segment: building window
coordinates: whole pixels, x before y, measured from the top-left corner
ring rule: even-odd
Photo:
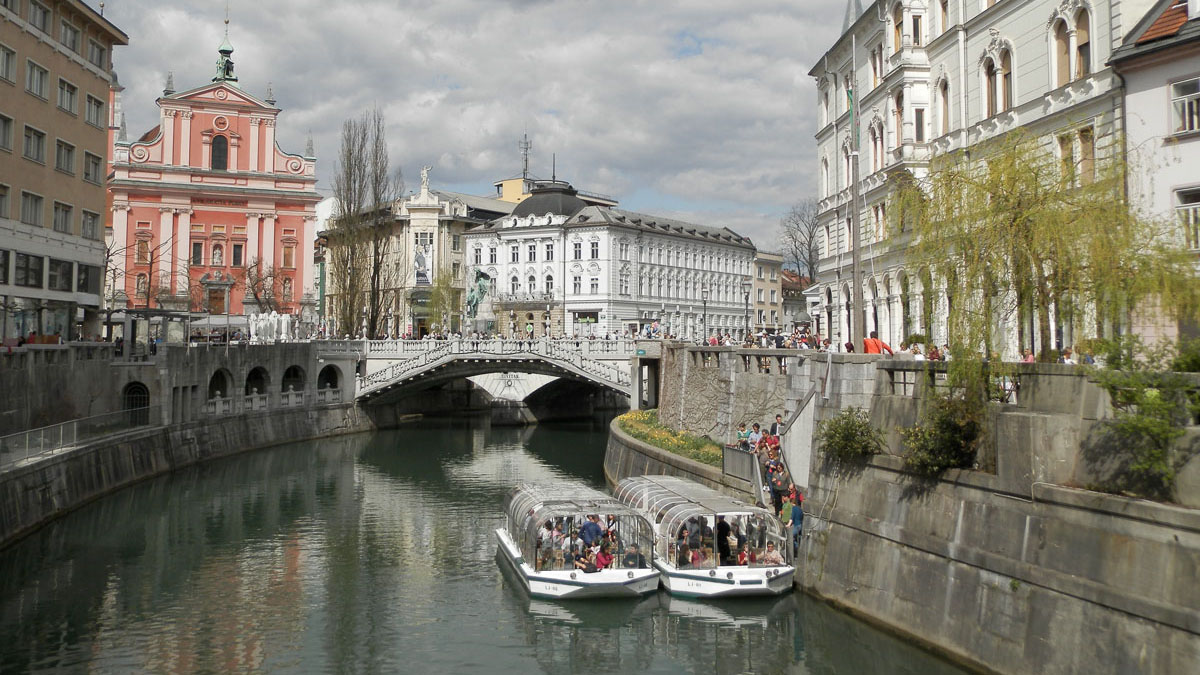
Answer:
[[[9,251],[5,250],[0,250],[0,285],[9,285]]]
[[[548,294],[552,294],[554,289],[553,276],[547,274],[544,280],[545,284],[545,292]]]
[[[599,246],[599,242],[593,240],[590,244],[590,255],[591,259],[598,259],[600,250]]]
[[[1058,137],[1059,150],[1060,156],[1060,177],[1061,183],[1065,186],[1069,186],[1074,184],[1074,176],[1075,166],[1073,137],[1069,134],[1063,134]]]
[[[984,77],[986,117],[990,117],[996,115],[999,111],[997,97],[997,81],[998,73],[994,62],[990,57],[985,60],[983,65]]]
[[[244,249],[244,245],[236,243],[232,245],[232,257],[231,264],[235,267],[240,267],[243,265]]]
[[[519,247],[516,243],[510,246],[510,263],[519,263]]]
[[[107,49],[101,44],[93,40],[89,40],[88,53],[88,61],[98,68],[105,70],[106,64]]]
[[[45,160],[45,133],[26,125],[24,135],[24,143],[23,154],[26,158],[43,164]]]
[[[1065,21],[1059,20],[1054,25],[1055,87],[1065,86],[1070,81],[1070,52],[1068,28]]]
[[[914,46],[921,46],[922,42],[922,17],[919,15],[912,15],[912,41]]]
[[[100,240],[99,215],[85,210],[81,212],[81,233],[84,238],[91,240]]]
[[[452,264],[452,278],[459,279],[461,275],[461,263],[455,260]]]
[[[72,290],[73,270],[73,266],[70,261],[66,261],[54,259],[50,259],[48,267],[48,281],[47,288],[50,290],[70,292]]]
[[[88,95],[86,102],[85,119],[87,123],[93,126],[103,128],[105,125],[105,115],[104,111],[105,107],[104,103],[101,99]]]
[[[903,27],[903,7],[898,2],[893,11],[893,52],[898,52],[902,49]]]
[[[528,293],[532,294],[536,292],[536,276],[530,275],[527,280]]]
[[[43,288],[43,269],[44,259],[40,256],[31,255],[18,252],[15,254],[14,269],[14,285],[30,288]]]
[[[510,280],[510,291],[513,296],[517,295],[519,291],[519,281],[518,277],[514,276]]]
[[[224,171],[228,169],[228,139],[222,135],[217,135],[213,137],[211,144],[211,170]]]
[[[285,246],[283,249],[283,254],[282,267],[289,269],[295,268],[295,246]]]
[[[60,42],[71,51],[78,53],[80,46],[80,33],[79,29],[64,20],[60,27]]]
[[[460,252],[462,249],[462,239],[461,235],[457,234],[451,234],[452,251],[456,252]]]
[[[27,60],[27,76],[26,91],[40,98],[46,99],[49,73],[46,69],[35,63],[31,60]]]
[[[71,174],[75,174],[75,147],[61,140],[56,141],[56,169],[63,172]]]
[[[582,242],[573,242],[573,260],[582,260]]]
[[[49,9],[35,0],[29,0],[29,23],[34,27],[45,33],[49,33],[49,29],[51,14]]]
[[[1200,77],[1173,84],[1171,88],[1172,97],[1173,133],[1186,133],[1200,130]]]
[[[762,265],[758,265],[757,268],[757,278],[761,280],[762,279],[764,279],[764,269]]]
[[[9,186],[0,184],[0,218],[9,218]]]
[[[599,279],[596,277],[592,277],[590,280],[590,293],[593,295],[599,294]]]
[[[915,141],[919,143],[925,142],[925,110],[922,108],[914,108],[914,123]]]
[[[33,226],[42,226],[43,220],[43,206],[44,202],[42,196],[27,192],[22,192],[21,213],[21,222]]]
[[[497,248],[493,246],[489,248],[489,264],[496,264],[497,260]]]
[[[573,293],[577,295],[581,294],[582,282],[582,278],[579,276],[574,276],[572,285]]]
[[[1076,80],[1090,75],[1090,60],[1091,56],[1090,43],[1090,19],[1086,10],[1081,10],[1077,13],[1075,30],[1076,34]]]
[[[904,97],[903,92],[899,92],[895,98],[894,107],[894,147],[898,147],[902,144],[904,136]]]
[[[949,0],[939,0],[939,19],[940,17],[939,25],[940,33],[944,33],[949,29],[948,8]]]
[[[950,94],[948,81],[943,80],[940,85],[939,90],[941,111],[941,134],[944,135],[950,133]]]
[[[102,158],[91,153],[85,152],[84,157],[84,166],[83,179],[94,184],[100,184],[103,178],[102,169]]]
[[[536,255],[537,247],[536,243],[529,243],[527,249],[528,247],[528,262],[536,262]]]
[[[764,296],[765,292],[763,288],[758,288],[756,294],[756,299],[758,303],[764,303]]]
[[[0,114],[0,149],[8,151],[12,150],[12,137],[13,121],[10,117]]]
[[[1011,52],[1005,48],[1000,55],[1000,91],[999,95],[1000,99],[1001,110],[1008,110],[1012,108],[1014,100],[1013,93],[1013,78],[1012,59]]]
[[[53,206],[53,229],[58,232],[65,233],[72,233],[71,223],[73,210],[71,206],[59,202],[55,202]]]
[[[482,265],[482,248],[475,248],[474,251],[473,261],[475,265]]]
[[[100,293],[100,286],[101,278],[100,267],[81,264],[76,264],[76,292],[96,294]]]
[[[77,87],[65,80],[60,79],[58,87],[58,100],[57,104],[59,108],[64,110],[73,114],[77,113]]]
[[[1089,184],[1093,182],[1095,177],[1094,159],[1095,161],[1094,133],[1093,128],[1089,126],[1084,128],[1079,131],[1079,166],[1078,171],[1081,184]]]
[[[549,262],[554,260],[554,247],[553,243],[546,243],[545,246],[545,260]]]
[[[1186,245],[1189,250],[1200,251],[1200,189],[1177,192],[1177,211],[1180,222],[1184,230]]]
[[[191,265],[198,266],[203,265],[203,242],[192,242]],[[148,262],[148,252],[143,256],[142,247],[146,242],[139,242],[138,255],[138,262],[143,263]]]
[[[15,75],[16,53],[12,50],[0,44],[0,78],[10,82],[15,82]]]

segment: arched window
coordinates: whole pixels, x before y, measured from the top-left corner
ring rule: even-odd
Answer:
[[[901,4],[897,3],[893,11],[893,36],[894,52],[900,51],[903,45],[902,41],[903,33],[903,8]]]
[[[554,285],[553,280],[553,276],[548,274],[545,278],[545,293],[549,294],[553,293]]]
[[[873,172],[878,170],[879,155],[877,151],[877,133],[875,127],[873,126],[869,128],[868,135],[870,150],[870,165]]]
[[[830,182],[828,160],[823,157],[821,164],[821,180],[822,196],[825,197],[829,196],[831,192],[830,187]]]
[[[1000,59],[1000,66],[1001,110],[1007,110],[1012,108],[1014,104],[1013,87],[1012,57],[1010,51],[1006,49],[1001,52]]]
[[[950,120],[950,94],[948,80],[943,80],[940,85],[939,89],[940,103],[940,113],[941,135],[947,134],[951,131]]]
[[[513,276],[510,280],[511,294],[516,295],[519,290],[519,277]]]
[[[894,106],[894,127],[895,131],[894,138],[894,147],[898,147],[903,143],[904,107],[904,96],[902,91],[896,95]]]
[[[1089,75],[1091,71],[1090,66],[1090,20],[1087,10],[1081,9],[1075,16],[1076,47],[1075,51],[1076,61],[1075,74],[1077,80]]]
[[[823,93],[822,108],[823,115],[822,122],[822,126],[826,125],[830,123],[830,99],[828,91]]]
[[[1054,28],[1055,87],[1065,86],[1070,80],[1070,50],[1068,29],[1065,21],[1060,20],[1055,23]]]
[[[998,73],[995,62],[989,57],[984,60],[983,66],[985,94],[986,117],[991,117],[999,112],[997,96],[997,83]]]
[[[228,139],[222,135],[218,135],[213,137],[211,145],[211,168],[214,170],[227,170],[228,156]]]
[[[853,179],[851,157],[851,155],[848,147],[843,147],[844,177],[844,185],[848,187]]]
[[[536,276],[530,275],[527,279],[529,292],[532,294],[536,291]]]

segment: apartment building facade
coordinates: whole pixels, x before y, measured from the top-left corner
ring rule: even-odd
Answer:
[[[109,88],[112,81],[112,49],[129,43],[127,35],[90,7],[79,0],[0,0],[0,308],[0,338],[9,343],[33,333],[44,339],[94,337],[100,334],[103,276],[106,261],[104,228]]]

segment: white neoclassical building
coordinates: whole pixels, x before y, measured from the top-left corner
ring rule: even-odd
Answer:
[[[752,241],[726,228],[714,228],[622,210],[582,195],[564,181],[537,182],[530,195],[507,215],[464,233],[469,279],[482,279],[490,291],[474,317],[476,330],[512,335],[606,336],[635,332],[658,323],[660,331],[691,339],[714,333],[745,334],[749,282],[755,251]]]
[[[921,179],[934,154],[967,148],[1019,127],[1040,138],[1082,177],[1094,169],[1096,160],[1120,149],[1122,114],[1120,80],[1108,63],[1113,52],[1153,4],[1155,0],[878,0],[866,3],[848,0],[842,34],[809,72],[817,81],[819,129],[816,133],[822,252],[816,283],[815,327],[841,345],[851,336],[854,213],[857,209],[866,331],[876,330],[893,345],[916,332],[939,344],[945,341],[945,297],[923,288],[915,272],[905,269],[903,251],[885,240],[889,191],[887,176],[902,169]],[[1005,338],[1004,356],[1013,357],[1025,346],[1038,350],[1059,345],[1039,345],[1032,316],[1013,316],[997,329]],[[1052,316],[1056,343],[1070,345],[1074,340],[1069,323]],[[858,115],[851,116],[848,89],[857,92]],[[857,206],[851,184],[856,163],[858,171]]]

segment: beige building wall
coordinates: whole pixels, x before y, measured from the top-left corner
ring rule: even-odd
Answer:
[[[65,340],[76,336],[78,323],[87,337],[98,333],[105,260],[104,233],[108,111],[112,47],[129,42],[125,34],[79,0],[6,0],[0,3],[0,298],[6,311],[0,313],[0,336],[12,342],[18,335],[60,333]],[[40,197],[40,208],[22,208],[24,202],[32,206]],[[60,217],[56,228],[56,203]]]
[[[777,328],[782,331],[788,324],[783,315],[782,288],[782,278],[781,271],[784,257],[780,254],[763,251],[756,251],[752,272],[752,290],[749,304],[751,326],[755,332],[765,331],[773,333]]]

